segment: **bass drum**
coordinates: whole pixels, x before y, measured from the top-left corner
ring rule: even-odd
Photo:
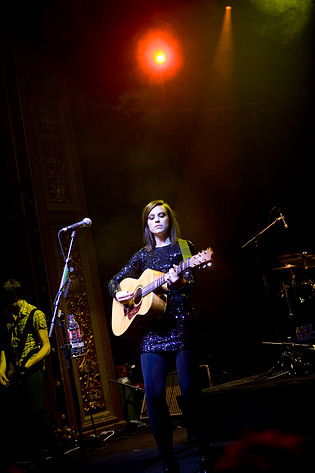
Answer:
[[[293,293],[292,309],[293,315],[292,319],[294,332],[293,336],[295,343],[306,343],[315,344],[315,288],[313,283],[308,281],[303,281],[295,286]]]

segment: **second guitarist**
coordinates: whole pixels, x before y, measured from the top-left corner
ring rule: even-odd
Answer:
[[[168,372],[177,369],[180,386],[185,408],[185,419],[198,438],[200,443],[202,472],[207,473],[206,449],[207,443],[206,439],[207,433],[203,431],[200,421],[202,416],[198,374],[198,340],[194,328],[197,315],[191,296],[195,286],[194,273],[190,267],[179,273],[176,268],[184,258],[179,243],[179,228],[174,212],[168,204],[162,200],[151,201],[144,209],[142,221],[145,246],[134,255],[123,269],[111,279],[108,286],[110,295],[120,303],[128,305],[134,299],[134,294],[121,288],[120,283],[127,278],[138,278],[147,268],[167,274],[164,292],[167,297],[165,311],[161,317],[154,318],[139,331],[141,362],[149,420],[162,461],[164,473],[178,473],[180,470],[173,453],[172,430],[170,415],[166,401],[166,381]],[[192,243],[188,242],[190,252],[194,253]]]
[[[50,450],[51,454],[56,458],[60,456],[59,445],[52,426],[42,408],[43,384],[45,368],[44,362],[51,350],[46,317],[44,313],[33,305],[26,301],[21,284],[13,279],[9,279],[2,288],[1,297],[2,304],[6,309],[1,329],[1,358],[0,369],[1,397],[1,417],[3,428],[6,433],[6,448],[3,449],[12,461],[16,455],[20,456],[25,455],[38,467],[42,460],[42,453],[44,449]]]

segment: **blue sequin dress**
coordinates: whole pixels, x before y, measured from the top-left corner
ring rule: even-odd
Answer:
[[[193,342],[190,322],[196,319],[196,309],[191,298],[191,294],[195,285],[193,270],[188,267],[183,273],[186,283],[182,289],[169,287],[166,310],[162,317],[153,319],[150,324],[146,329],[144,333],[138,334],[141,338],[140,347],[140,353],[159,352],[174,352],[183,349],[190,349]],[[128,277],[138,279],[144,271],[148,268],[166,273],[174,264],[178,265],[183,259],[178,241],[175,245],[168,245],[156,248],[149,253],[145,247],[135,253],[124,268],[109,281],[108,288],[110,295],[114,298],[116,293],[120,290],[119,282]],[[188,242],[192,254],[194,254],[193,249],[193,244]]]

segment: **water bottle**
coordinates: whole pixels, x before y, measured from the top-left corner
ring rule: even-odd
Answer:
[[[80,328],[78,323],[74,318],[73,314],[69,314],[68,317],[68,325],[67,329],[68,331],[69,341],[71,348],[71,353],[72,357],[78,357],[84,355],[84,343],[82,340]]]

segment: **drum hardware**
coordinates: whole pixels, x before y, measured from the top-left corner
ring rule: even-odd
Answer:
[[[280,358],[276,361],[275,365],[268,371],[267,376],[270,379],[286,375],[306,375],[311,373],[312,367],[311,363],[303,359],[302,349],[305,349],[315,351],[315,345],[293,343],[293,342],[288,341],[286,342],[262,342],[262,344],[277,345],[284,346],[285,350],[280,354]],[[273,375],[271,373],[277,370],[277,373]],[[268,375],[269,372],[272,375]]]
[[[280,292],[276,296],[276,297],[280,296],[285,298],[288,307],[289,317],[292,318],[293,316],[292,305],[290,302],[290,298],[296,310],[298,305],[302,305],[313,298],[313,293],[315,290],[315,284],[310,278],[306,276],[304,269],[306,269],[310,266],[302,266],[300,265],[288,263],[278,268],[273,268],[273,271],[282,270],[289,270],[289,276],[290,278],[289,283],[282,282],[282,288]],[[278,257],[278,259],[282,259],[283,263],[285,259],[290,257],[295,258],[295,262],[297,262],[297,257],[301,256],[297,254],[295,255],[286,255],[282,257]],[[304,258],[305,258],[305,254],[302,254]],[[293,300],[291,299],[293,294]]]
[[[293,314],[290,302],[288,291],[290,289],[291,285],[288,285],[284,283],[282,283],[282,289],[278,295],[279,295],[283,298],[285,298],[287,304],[288,310],[288,316],[289,318],[293,318],[294,314]]]
[[[295,337],[297,337],[297,341],[304,341],[309,340],[315,336],[313,331],[311,335],[312,324],[308,324],[303,317],[305,310],[309,311],[309,302],[312,302],[315,283],[304,274],[303,267],[288,263],[283,267],[274,269],[289,270],[290,275],[289,282],[282,282],[282,290],[276,295],[284,298],[288,309],[288,318],[296,320],[294,325],[298,324],[299,317],[302,317],[299,327],[295,327]],[[306,343],[295,343],[291,341],[293,337],[288,336],[285,342],[262,342],[266,344],[278,345],[283,346],[283,350],[274,365],[268,372],[269,380],[280,376],[289,375],[308,375],[312,370],[312,364],[308,361],[304,359],[303,350],[315,351],[315,345],[311,345]],[[302,332],[297,332],[298,328]]]
[[[310,350],[315,351],[315,345],[313,345],[302,343],[297,343],[288,341],[286,342],[270,342],[264,341],[266,342],[262,342],[262,344],[275,345],[285,346],[296,347],[304,348]]]
[[[300,253],[283,255],[278,256],[277,259],[282,263],[290,265],[295,265],[301,268],[304,268],[315,267],[315,255],[311,255],[306,252],[305,252]]]
[[[275,270],[281,270],[288,269],[292,270],[294,268],[298,268],[298,266],[297,265],[287,264],[287,265],[277,268],[272,269]]]
[[[290,292],[292,292],[294,309],[297,309],[297,315],[302,311],[299,306],[304,298],[299,296],[301,277],[305,279],[304,274],[304,270],[315,266],[315,255],[310,255],[306,252],[300,253],[281,255],[276,258],[284,265],[279,268],[275,268],[275,270],[289,270],[290,280],[289,284],[282,283],[282,289],[279,294],[286,299],[290,319],[294,316],[291,306],[290,297]],[[272,368],[267,373],[273,373],[277,368],[277,373],[270,377],[273,378],[287,374],[308,374],[311,370],[311,365],[308,361],[304,361],[301,352],[296,349],[297,344],[292,344],[289,340],[292,338],[287,336],[288,342],[279,343],[287,348],[281,354],[280,358]],[[276,218],[266,227],[261,231],[255,235],[242,246],[242,250],[250,244],[254,243],[256,250],[256,256],[262,272],[263,281],[266,291],[268,297],[268,285],[261,259],[259,251],[258,239],[277,222],[282,220],[286,229],[287,227],[284,219],[278,207],[273,207],[270,213],[271,214],[275,208],[279,211],[280,217]],[[315,288],[315,284],[311,282],[313,291]],[[275,344],[272,342],[262,342],[267,343]],[[299,300],[299,304],[295,303]],[[311,346],[307,345],[308,349]]]

